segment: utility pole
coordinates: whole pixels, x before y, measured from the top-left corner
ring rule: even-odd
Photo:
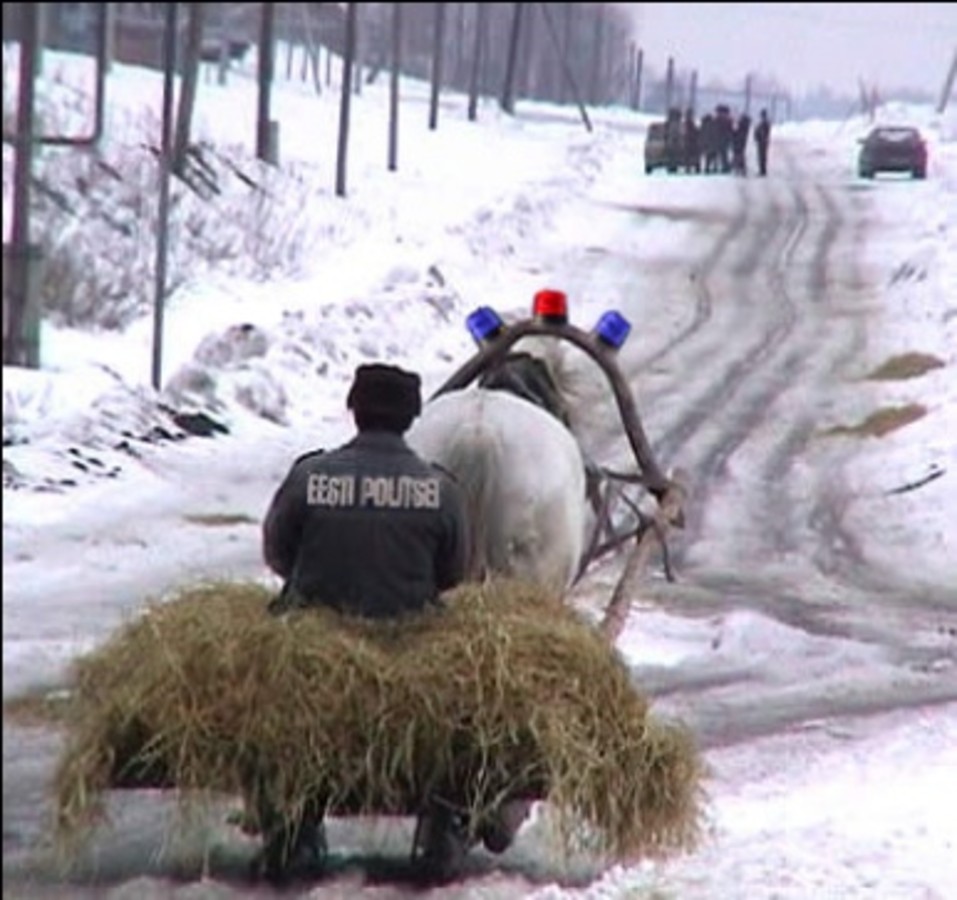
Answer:
[[[164,313],[166,285],[170,180],[172,165],[173,101],[177,38],[177,2],[166,3],[166,21],[164,39],[164,82],[161,132],[158,226],[154,280],[154,307],[151,382],[154,389],[160,390],[162,382],[162,356]]]
[[[347,192],[347,166],[350,113],[353,67],[355,55],[357,28],[357,3],[348,1],[346,8],[345,44],[342,65],[342,82],[340,88],[340,105],[339,130],[337,148],[336,183],[335,194],[340,197],[345,197]]]
[[[673,57],[669,57],[667,63],[666,85],[665,92],[665,113],[668,114],[672,107],[673,103],[675,76],[675,66]]]
[[[484,73],[488,25],[488,6],[484,3],[476,3],[476,19],[472,55],[469,89],[468,121],[475,121],[477,117],[478,96],[480,91]]]
[[[431,88],[428,126],[430,130],[436,130],[438,123],[439,98],[443,74],[444,37],[445,33],[446,10],[447,4],[443,2],[434,3],[435,9],[432,58]]]
[[[173,141],[173,154],[172,169],[175,174],[182,178],[186,176],[186,164],[193,113],[197,91],[205,12],[205,4],[201,2],[188,3],[189,17],[185,57],[182,63],[182,68],[175,134]]]
[[[256,143],[256,154],[258,159],[274,164],[277,162],[277,141],[274,137],[274,127],[270,117],[270,104],[274,65],[274,32],[275,14],[274,3],[265,1],[262,5],[262,13],[259,45],[258,78],[258,109]]]
[[[388,154],[388,171],[397,171],[399,106],[399,91],[401,64],[402,30],[402,3],[393,3],[391,36],[392,52],[390,79],[389,125]]]
[[[569,66],[553,20],[547,4],[541,2],[540,6],[547,31],[559,60],[563,77],[563,84],[567,86],[571,92],[578,107],[587,131],[592,132],[592,126],[579,90]]]
[[[38,61],[39,31],[38,3],[26,3],[21,6],[19,93],[14,150],[14,176],[10,246],[4,246],[4,334],[3,363],[37,368],[39,364],[39,315],[38,302],[31,276],[36,276],[35,266],[29,265],[39,251],[29,241],[29,198],[34,146],[34,125],[35,82]]]
[[[639,48],[637,56],[635,73],[634,94],[635,99],[634,104],[635,111],[640,111],[642,106],[642,82],[644,58],[644,50]]]
[[[955,82],[957,79],[957,49],[955,49],[954,56],[942,90],[937,109],[937,114],[942,114],[945,110],[952,95]]]
[[[517,1],[513,6],[513,16],[510,34],[505,77],[500,104],[503,111],[510,115],[514,115],[514,85],[517,66],[517,57],[525,4]]]

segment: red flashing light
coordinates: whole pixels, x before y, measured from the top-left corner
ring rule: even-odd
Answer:
[[[533,305],[533,315],[547,322],[560,323],[567,323],[567,297],[564,292],[552,289],[542,289],[535,294]]]

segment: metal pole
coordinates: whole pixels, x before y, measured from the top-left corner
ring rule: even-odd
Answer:
[[[110,4],[104,2],[98,5],[97,40],[96,50],[95,97],[94,127],[92,141],[97,143],[102,135],[104,127],[106,76],[111,64],[112,50],[110,38],[112,16],[110,12]]]
[[[635,85],[634,89],[635,95],[635,111],[641,111],[643,99],[642,94],[642,79],[643,73],[644,53],[643,49],[639,49],[637,57],[635,76]]]
[[[392,54],[390,80],[389,126],[388,153],[388,171],[397,171],[399,106],[399,78],[401,66],[402,22],[402,3],[393,3],[392,35]]]
[[[514,115],[515,91],[514,85],[524,8],[524,3],[518,1],[514,6],[513,15],[509,39],[508,52],[506,63],[506,72],[500,102],[500,108],[509,115]]]
[[[952,94],[955,82],[957,79],[957,50],[955,50],[954,56],[949,71],[942,89],[936,112],[942,115],[946,109]]]
[[[83,147],[95,147],[101,139],[104,127],[106,76],[110,63],[110,49],[109,32],[111,21],[108,8],[111,4],[99,3],[98,8],[97,33],[95,54],[96,58],[94,112],[92,134],[77,136],[57,134],[47,135],[32,133],[32,143],[50,146]],[[32,56],[32,70],[35,76],[40,75],[41,56],[42,52],[40,22],[37,18],[36,37],[30,52]],[[4,132],[4,142],[15,143],[17,138]],[[24,3],[24,7],[32,5]],[[33,88],[31,84],[30,89],[32,94]]]
[[[562,74],[564,79],[563,84],[567,84],[577,105],[586,129],[591,132],[592,126],[578,88],[559,40],[559,37],[547,4],[541,3],[540,7],[548,34],[551,39],[558,58]]]
[[[270,99],[274,65],[274,20],[275,14],[274,3],[262,3],[262,13],[259,49],[257,140],[256,154],[258,159],[274,164],[277,162],[271,146]]]
[[[174,79],[176,64],[177,26],[177,2],[167,3],[164,42],[164,79],[161,146],[160,153],[158,228],[156,251],[154,297],[154,322],[152,352],[152,386],[159,391],[162,381],[162,353],[164,304],[166,285],[170,179],[172,147],[172,134]]]
[[[484,53],[486,42],[486,33],[488,26],[488,9],[485,3],[476,3],[476,19],[472,53],[469,88],[468,121],[473,121],[477,120],[478,97],[480,89],[481,74],[485,64]]]
[[[446,3],[441,2],[434,4],[435,10],[433,41],[430,101],[428,126],[430,130],[436,130],[438,123],[439,93],[441,89],[443,62]]]
[[[351,86],[356,39],[357,17],[356,3],[350,1],[346,6],[345,44],[342,69],[342,79],[340,97],[339,132],[337,146],[336,183],[335,196],[345,197],[347,192],[347,177],[348,145],[350,121]]]
[[[102,13],[104,25],[103,56],[104,67],[106,71],[111,71],[115,60],[116,48],[116,3],[104,2]]]
[[[675,66],[673,57],[669,57],[667,63],[665,98],[665,110],[666,116],[673,106],[673,101],[675,77]]]
[[[17,129],[14,142],[14,176],[9,256],[10,272],[4,301],[6,306],[3,360],[5,364],[30,366],[35,367],[38,363],[38,311],[32,308],[30,283],[29,200],[34,140],[34,114],[35,80],[39,34],[37,3],[27,3],[22,6],[22,28],[20,41],[19,92],[17,115]],[[37,319],[36,347],[25,332],[33,331],[32,322]]]

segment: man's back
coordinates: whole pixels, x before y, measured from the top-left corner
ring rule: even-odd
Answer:
[[[468,541],[464,496],[450,475],[417,456],[402,437],[421,411],[420,376],[385,363],[359,365],[347,398],[358,432],[355,438],[334,451],[309,453],[296,460],[273,498],[263,526],[263,553],[268,566],[286,581],[278,608],[322,604],[350,613],[375,617],[389,617],[419,610],[465,578]]]
[[[463,502],[449,476],[417,457],[400,436],[386,432],[364,432],[334,452],[309,454],[296,461],[269,510],[264,527],[264,545],[268,563],[288,580],[287,590],[297,604],[321,603],[346,612],[375,617],[392,616],[419,610],[461,579],[464,568],[466,539]]]

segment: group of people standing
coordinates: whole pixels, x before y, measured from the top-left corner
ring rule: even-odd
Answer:
[[[713,112],[705,113],[697,123],[692,109],[688,109],[682,117],[679,109],[671,109],[667,124],[668,140],[680,154],[682,167],[688,172],[729,173],[745,176],[748,171],[746,151],[752,132],[752,120],[747,112],[742,112],[735,118],[727,105],[718,103]],[[753,130],[753,135],[759,176],[766,176],[771,125],[766,108],[762,109]]]

